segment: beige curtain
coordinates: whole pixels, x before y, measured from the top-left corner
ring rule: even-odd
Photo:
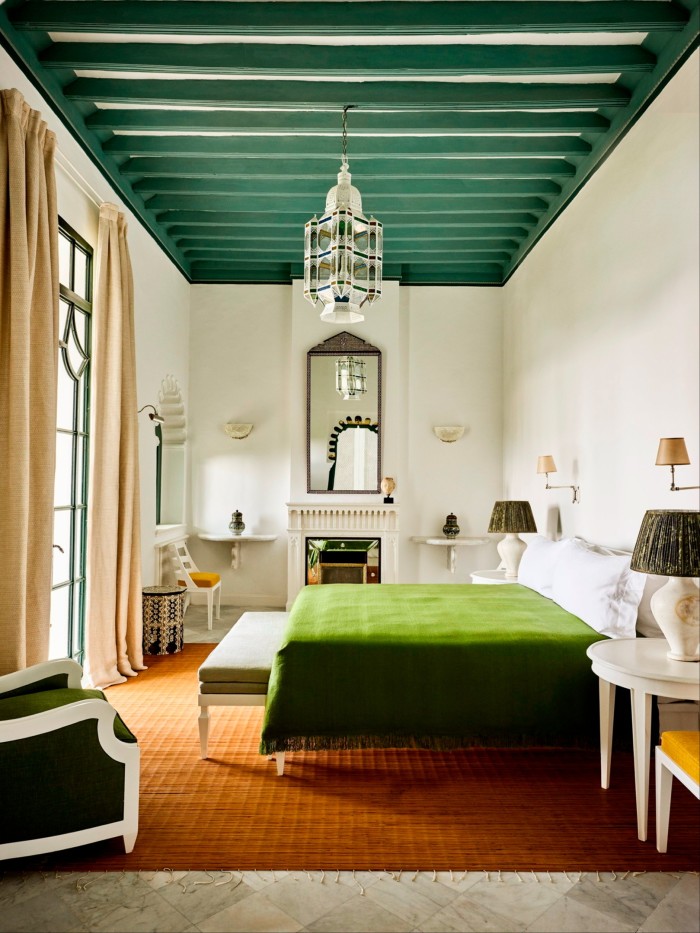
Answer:
[[[54,171],[55,136],[17,90],[0,90],[0,625],[0,675],[46,660],[48,656],[51,590],[58,341],[58,223]]]
[[[142,632],[139,480],[133,295],[133,284],[124,217],[114,204],[101,206],[95,266],[93,311],[93,340],[91,398],[91,478],[88,511],[86,629],[85,682],[99,688],[122,682],[143,669]]]

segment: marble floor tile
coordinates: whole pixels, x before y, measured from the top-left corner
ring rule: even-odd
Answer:
[[[629,876],[623,880],[619,876],[616,880],[608,873],[591,873],[583,875],[580,881],[572,888],[569,896],[620,923],[637,928],[656,907],[661,899],[661,894],[653,890],[649,884],[640,883],[635,876]]]
[[[201,933],[298,933],[304,926],[269,900],[265,891],[259,891],[226,908],[197,924]]]
[[[674,933],[681,930],[691,933],[700,933],[700,877],[696,874],[685,874],[660,902],[639,928],[640,933]]]
[[[478,904],[515,925],[526,927],[540,916],[569,891],[574,886],[573,882],[565,880],[563,873],[552,873],[553,881],[544,883],[518,881],[515,873],[501,875],[501,881],[483,881],[476,884],[466,893],[460,896],[460,901],[468,901],[473,904]]]
[[[310,882],[305,876],[301,878],[293,874],[266,889],[264,893],[277,906],[306,926],[355,896],[349,886],[336,883],[332,879]]]
[[[70,906],[64,903],[55,891],[39,889],[40,893],[25,899],[8,904],[0,901],[0,930],[5,933],[77,933],[89,930]]]
[[[72,909],[87,928],[95,933],[178,933],[192,923],[160,896],[138,872],[110,873],[83,874],[74,891],[63,887],[59,892],[60,899]]]
[[[193,924],[198,924],[215,914],[254,893],[256,889],[246,884],[240,872],[159,872],[149,883],[160,896]],[[163,880],[163,875],[170,875],[172,880]]]
[[[609,914],[600,912],[585,902],[564,895],[527,927],[528,933],[632,933],[637,929],[634,925],[613,919]]]
[[[451,903],[434,914],[415,928],[418,933],[522,933],[525,928],[524,924],[512,921],[498,914],[493,910],[476,901],[469,901],[469,892],[454,899]]]
[[[368,933],[409,933],[413,928],[411,923],[381,906],[365,895],[357,893],[306,927],[310,933]]]
[[[366,896],[375,903],[404,920],[411,929],[422,923],[437,912],[442,906],[460,896],[436,882],[415,883],[408,879],[399,882],[386,878],[382,878],[366,890]],[[432,896],[428,896],[424,891],[428,885],[432,890]],[[439,903],[441,892],[443,896],[443,904]]]

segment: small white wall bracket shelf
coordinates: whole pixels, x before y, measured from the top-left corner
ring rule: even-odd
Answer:
[[[231,569],[236,570],[240,567],[241,542],[269,542],[277,539],[278,535],[260,535],[250,534],[232,535],[231,533],[223,532],[221,533],[199,533],[198,537],[203,540],[227,542],[231,544]]]
[[[414,542],[429,545],[447,547],[447,568],[451,573],[455,573],[456,563],[456,548],[463,546],[474,546],[488,543],[489,538],[485,537],[479,537],[459,536],[450,538],[446,537],[426,537],[414,536],[410,538]]]

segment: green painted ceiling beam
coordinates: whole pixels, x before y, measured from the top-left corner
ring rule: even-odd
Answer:
[[[218,44],[90,43],[60,42],[52,45],[41,56],[42,64],[49,68],[94,69],[105,71],[131,71],[179,74],[185,73],[251,76],[317,77],[402,78],[414,76],[521,75],[608,73],[650,71],[656,62],[655,55],[636,45],[604,46],[511,46],[495,45],[385,46],[379,50],[373,46],[354,46],[351,51],[327,46],[282,45],[258,44]]]
[[[385,135],[408,136],[432,132],[447,135],[480,132],[518,133],[523,132],[576,133],[597,134],[606,132],[611,122],[600,114],[586,111],[574,112],[541,112],[533,113],[517,111],[494,112],[430,111],[375,113],[355,109],[349,115],[348,120],[351,137],[363,132],[379,132]],[[315,111],[299,112],[277,111],[203,111],[100,109],[85,119],[89,129],[107,131],[130,130],[135,131],[216,132],[262,133],[277,136],[284,134],[329,133],[338,136],[340,132],[340,118],[337,112]]]
[[[270,109],[339,110],[348,104],[372,110],[457,109],[494,109],[606,107],[625,107],[631,94],[619,84],[600,83],[584,84],[552,83],[389,81],[344,83],[316,81],[190,80],[95,78],[82,77],[68,84],[64,91],[68,99],[96,102],[173,105],[258,107]],[[46,0],[57,4],[61,0]]]
[[[349,3],[284,2],[238,2],[234,4],[213,2],[121,0],[109,2],[45,2],[37,0],[21,5],[12,15],[15,28],[47,31],[137,33],[217,35],[303,36],[346,35],[457,35],[536,31],[553,32],[608,30],[618,32],[680,29],[687,20],[687,12],[679,3],[670,2],[615,0],[545,3],[528,0],[495,3],[434,1],[428,4],[413,0],[387,0],[381,3],[365,0]]]
[[[351,172],[356,159],[460,158],[498,156],[544,156],[583,157],[590,153],[592,147],[585,140],[574,136],[494,136],[387,138],[350,137],[348,144]],[[105,143],[104,150],[113,155],[169,155],[183,157],[227,157],[286,160],[294,158],[316,158],[323,155],[336,159],[339,168],[341,153],[341,138],[288,136],[282,141],[261,136],[239,136],[217,137],[195,136],[141,136],[117,135]],[[259,163],[254,169],[260,171]]]
[[[180,209],[209,210],[215,205],[217,209],[224,211],[248,211],[252,208],[260,214],[299,212],[304,201],[292,195],[269,198],[255,197],[252,202],[250,196],[217,196],[215,200],[205,195],[156,194],[147,201],[147,208],[155,211]],[[545,212],[549,203],[537,197],[451,197],[431,196],[425,199],[424,210],[455,214],[466,212],[490,212],[509,213],[515,210],[534,212]],[[396,211],[415,211],[419,200],[410,196],[378,196],[373,199],[372,210],[378,214],[384,209]],[[310,204],[308,214],[313,213],[314,204]],[[323,205],[316,212],[321,217]],[[369,214],[369,204],[365,208]]]
[[[461,257],[469,253],[481,253],[504,252],[509,257],[518,245],[514,240],[491,240],[487,242],[476,241],[465,246],[449,237],[441,241],[432,239],[428,240],[392,241],[390,245],[384,243],[384,260],[389,263],[392,259],[400,261],[406,256],[422,254],[447,256],[457,252]],[[273,256],[284,252],[291,261],[303,257],[303,237],[297,237],[296,242],[273,240],[251,240],[245,245],[240,243],[234,246],[220,245],[204,245],[195,239],[196,246],[187,245],[192,241],[183,241],[178,244],[185,255],[191,258],[217,258],[229,256],[233,259],[240,253],[245,253],[245,257]]]
[[[170,227],[170,235],[177,243],[179,249],[194,247],[199,244],[227,244],[232,246],[269,243],[272,239],[279,243],[298,244],[303,236],[303,226],[275,225],[260,224],[255,228],[245,227],[231,230],[201,226],[175,225]],[[527,229],[519,226],[470,227],[466,226],[457,228],[449,227],[444,228],[433,222],[432,226],[425,226],[426,242],[452,239],[456,242],[470,242],[492,241],[500,243],[502,248],[509,248],[514,245],[528,233]],[[391,243],[405,242],[415,245],[417,241],[415,226],[405,229],[394,224],[391,229]]]
[[[199,179],[222,178],[245,179],[258,186],[284,180],[295,185],[302,180],[318,179],[328,183],[334,182],[339,166],[337,156],[329,156],[324,159],[267,159],[262,163],[243,158],[217,158],[141,157],[131,158],[121,165],[121,175],[141,178],[150,177],[174,177]],[[393,161],[365,159],[359,161],[352,174],[356,185],[365,185],[363,179],[387,180],[392,179],[422,180],[427,178],[444,179],[474,178],[479,179],[544,179],[573,176],[576,170],[574,165],[561,158],[429,159]]]
[[[304,225],[310,218],[310,213],[302,211],[281,214],[272,218],[267,214],[263,215],[255,211],[211,210],[212,204],[208,199],[205,209],[184,209],[180,206],[169,206],[159,208],[165,213],[158,214],[157,221],[165,227],[174,224],[196,224],[209,227],[263,228],[272,222],[274,229],[289,228],[304,229]],[[535,214],[520,210],[513,210],[500,213],[466,213],[459,211],[439,217],[429,213],[409,210],[399,214],[394,208],[382,214],[381,219],[386,232],[393,224],[396,228],[432,230],[436,227],[457,230],[465,227],[500,226],[511,223],[531,228],[537,224],[538,218]],[[172,204],[180,204],[179,198]],[[149,207],[154,207],[149,200]],[[172,199],[167,199],[169,205]]]
[[[327,191],[333,179],[319,180],[272,179],[262,180],[238,177],[208,178],[150,177],[133,183],[133,190],[141,194],[225,195],[264,200],[271,198],[280,199],[285,203],[298,202],[316,205],[317,212],[324,210]],[[364,203],[369,204],[381,199],[397,196],[401,197],[430,198],[434,195],[458,198],[469,197],[507,196],[517,198],[539,195],[553,197],[561,194],[561,186],[547,179],[463,179],[459,178],[435,179],[385,179],[377,182],[372,176],[354,177],[354,181],[360,188]]]

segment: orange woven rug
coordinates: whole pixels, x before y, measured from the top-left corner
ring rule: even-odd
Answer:
[[[127,683],[107,690],[108,698],[138,738],[142,753],[140,827],[134,852],[124,855],[120,839],[21,861],[22,867],[73,870],[333,869],[450,870],[698,870],[700,866],[700,808],[690,793],[677,783],[674,789],[668,855],[660,856],[655,849],[653,804],[650,808],[649,842],[637,841],[632,759],[630,752],[613,753],[612,787],[606,792],[599,787],[599,754],[592,750],[468,750],[445,753],[405,750],[352,751],[290,754],[284,777],[276,777],[275,764],[257,753],[263,708],[212,708],[208,761],[200,759],[197,720],[198,667],[214,646],[192,644],[176,655],[148,658],[149,669]]]

